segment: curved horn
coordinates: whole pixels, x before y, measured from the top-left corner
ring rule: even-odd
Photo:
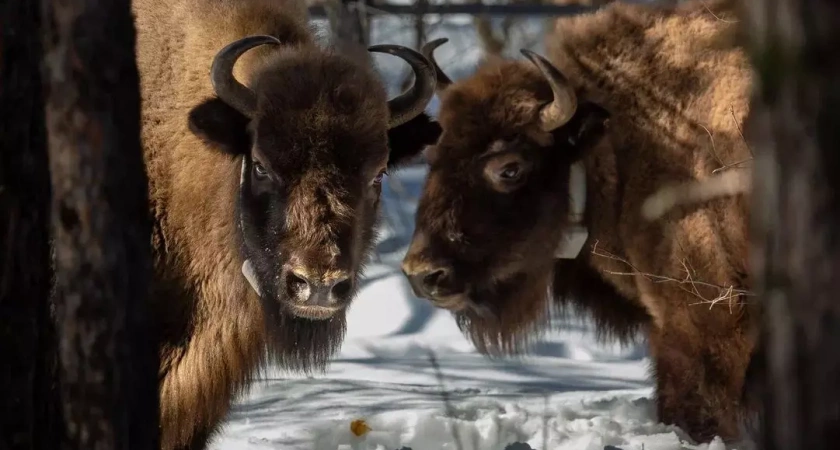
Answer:
[[[391,54],[405,60],[411,67],[415,76],[415,82],[409,90],[388,101],[390,116],[389,128],[393,128],[407,122],[422,113],[428,103],[434,95],[436,82],[433,68],[431,64],[421,53],[406,47],[398,45],[377,45],[368,47],[368,51]]]
[[[217,53],[212,62],[210,74],[212,86],[217,96],[226,103],[247,117],[252,118],[256,109],[256,97],[254,92],[236,80],[233,74],[233,68],[239,57],[247,51],[257,46],[265,44],[281,44],[280,40],[272,36],[264,35],[256,35],[243,38],[228,44]]]
[[[434,68],[437,80],[436,91],[437,89],[438,94],[442,93],[446,88],[452,84],[451,79],[442,71],[434,58],[433,53],[436,48],[445,43],[448,42],[448,38],[438,38],[423,45],[421,51],[426,58],[427,58]]]
[[[566,77],[554,66],[543,57],[527,49],[521,49],[520,52],[532,62],[541,72],[550,86],[553,93],[553,101],[547,105],[543,106],[540,112],[540,128],[544,131],[551,131],[558,128],[566,123],[571,119],[575,112],[577,107],[577,101],[576,96]]]

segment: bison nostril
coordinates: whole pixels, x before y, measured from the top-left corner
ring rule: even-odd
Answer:
[[[424,275],[423,280],[424,287],[429,290],[433,290],[439,286],[444,282],[447,272],[441,268],[430,273]]]
[[[453,285],[452,272],[450,268],[447,267],[443,268],[436,268],[431,270],[412,272],[404,270],[413,291],[416,296],[422,298],[428,298],[437,297],[441,295],[449,295],[454,293]]]
[[[309,284],[306,279],[298,275],[291,271],[287,273],[286,283],[287,289],[289,296],[293,298],[298,296],[305,295],[305,290],[307,290]]]
[[[345,278],[334,285],[331,290],[331,294],[337,299],[344,299],[350,292],[352,288],[352,283],[349,278]]]

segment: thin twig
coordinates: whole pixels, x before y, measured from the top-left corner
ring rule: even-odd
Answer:
[[[718,16],[713,12],[711,10],[706,4],[706,3],[701,1],[701,3],[708,12],[716,19],[722,22],[727,23],[738,23],[738,21],[736,20],[729,20],[723,19]]]
[[[709,129],[701,124],[700,125],[706,132],[710,139],[712,147],[709,151],[720,166],[712,171],[712,175],[721,171],[733,168],[738,168],[743,164],[753,160],[753,153],[744,136],[741,128],[734,113],[734,107],[730,104],[730,111],[733,121],[746,148],[747,148],[751,155],[750,157],[733,163],[728,164],[724,163],[718,154],[713,136],[713,135]]]
[[[548,394],[543,393],[544,402],[543,421],[543,450],[548,450],[548,432],[549,434],[548,425]]]
[[[754,157],[754,154],[745,137],[735,114],[734,110],[734,106],[730,104],[730,113],[741,138],[749,152],[752,157]]]
[[[450,400],[448,393],[445,388],[443,380],[443,375],[435,356],[434,352],[428,348],[429,360],[435,372],[447,416],[453,421],[455,418],[455,412]],[[462,450],[463,448],[454,423],[450,423],[452,435],[457,449]]]
[[[734,106],[730,104],[729,110],[734,124],[745,146],[750,153],[750,157],[742,160],[727,164],[723,162],[717,150],[713,134],[706,126],[700,125],[708,135],[711,143],[710,154],[721,167],[711,170],[712,178],[705,180],[692,180],[673,186],[667,186],[659,190],[647,198],[642,207],[642,215],[648,220],[656,220],[676,206],[706,201],[717,198],[747,193],[751,188],[751,174],[743,173],[729,173],[728,169],[744,169],[743,165],[753,160],[752,150],[746,140],[734,110]],[[725,172],[722,176],[717,174]]]
[[[723,301],[727,301],[732,312],[733,306],[740,304],[735,300],[741,296],[753,296],[755,294],[747,290],[737,289],[733,286],[723,286],[694,279],[693,269],[686,260],[682,260],[681,263],[686,273],[685,277],[681,279],[643,272],[639,270],[630,262],[616,255],[606,252],[600,252],[597,247],[598,241],[593,244],[592,254],[598,256],[620,262],[628,266],[632,271],[627,272],[615,271],[604,271],[609,274],[620,276],[641,276],[656,284],[668,282],[674,283],[682,290],[700,299],[700,302],[690,304],[691,306],[699,304],[709,304],[710,308]],[[717,290],[718,296],[711,298],[707,298],[700,293],[698,286]]]
[[[753,158],[751,157],[746,159],[732,163],[727,165],[723,165],[720,167],[712,171],[712,174],[717,174],[718,172],[732,168],[742,168],[740,167],[743,163],[744,164],[753,160]]]
[[[718,155],[717,153],[715,144],[713,136],[710,130],[701,124],[699,124],[707,133],[710,139],[712,147],[710,151],[715,159],[722,167],[725,166],[725,165]]]

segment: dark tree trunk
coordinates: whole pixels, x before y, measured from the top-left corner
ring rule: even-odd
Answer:
[[[66,434],[63,449],[158,449],[157,352],[150,337],[147,295],[151,273],[151,224],[148,211],[147,181],[140,146],[140,116],[139,81],[135,58],[135,31],[129,0],[44,0],[47,94],[46,117],[53,196],[52,225],[55,241],[56,294],[55,299],[59,339],[60,383]]]
[[[25,0],[6,0],[0,4],[0,250],[0,376],[0,449],[54,449],[57,445],[57,429],[55,425],[57,400],[54,381],[56,348],[49,307],[51,276],[49,245],[49,178],[41,88],[40,65],[42,53],[40,35],[40,15],[38,3]]]
[[[834,449],[840,440],[840,265],[840,100],[840,3],[823,0],[756,0],[745,3],[744,30],[748,38],[748,48],[759,79],[749,125],[756,156],[754,178],[751,258],[764,311],[763,336],[757,375],[765,408],[763,420],[763,447],[767,449]]]

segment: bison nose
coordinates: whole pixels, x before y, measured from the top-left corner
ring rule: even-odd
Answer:
[[[291,270],[286,275],[286,285],[287,293],[294,302],[302,306],[310,306],[333,307],[345,303],[352,289],[352,283],[348,274],[343,273],[335,276],[325,277],[319,280],[299,271]]]
[[[416,296],[429,299],[441,296],[451,295],[452,293],[447,287],[449,281],[451,277],[451,272],[448,268],[436,267],[414,273],[410,273],[403,269]]]

